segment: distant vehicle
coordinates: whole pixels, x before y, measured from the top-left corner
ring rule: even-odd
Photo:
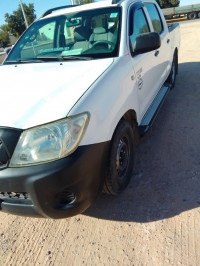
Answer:
[[[162,9],[164,15],[167,21],[168,20],[173,19],[187,17],[187,19],[192,20],[198,18],[200,18],[200,4],[196,4],[194,5],[190,5],[178,7],[174,7],[170,8]]]
[[[89,207],[93,200],[102,189],[108,194],[117,195],[127,186],[133,173],[135,148],[140,136],[147,131],[167,94],[174,86],[178,69],[178,54],[180,42],[179,23],[168,25],[156,1],[152,0],[139,1],[133,0],[108,0],[85,5],[60,7],[49,10],[28,28],[9,53],[0,69],[1,84],[0,125],[0,210],[9,213],[28,216],[59,218],[69,217],[82,212]]]

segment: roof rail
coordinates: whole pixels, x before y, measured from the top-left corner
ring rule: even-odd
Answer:
[[[78,5],[65,5],[67,6],[62,6],[53,8],[46,11],[41,17],[41,18],[46,16],[50,14],[55,11],[62,9],[73,7]]]

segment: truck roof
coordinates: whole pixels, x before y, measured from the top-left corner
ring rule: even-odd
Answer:
[[[100,1],[86,4],[82,5],[74,5],[63,6],[51,9],[46,11],[40,19],[44,18],[57,16],[73,12],[88,10],[90,10],[98,8],[108,7],[119,6],[121,3],[122,5],[124,4],[126,5],[132,2],[132,3],[137,2],[152,2],[156,3],[156,1],[154,0],[102,0],[104,1]]]
[[[54,9],[52,9],[44,13],[43,17],[47,18],[56,16],[68,13],[75,12],[79,11],[90,10],[103,7],[110,7],[117,6],[120,2],[124,2],[122,1],[124,0],[120,1],[117,0],[117,4],[115,0],[106,0],[104,1],[100,1],[92,3],[82,5],[78,5],[62,7],[55,8],[55,12],[54,13]],[[52,12],[50,11],[52,10]],[[45,15],[46,14],[48,15]]]

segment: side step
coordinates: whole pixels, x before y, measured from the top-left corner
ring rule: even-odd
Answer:
[[[141,135],[144,135],[151,125],[152,125],[153,121],[155,118],[167,95],[170,90],[170,86],[168,86],[165,84],[160,90],[158,93],[150,106],[142,119],[141,123],[139,126],[139,130]]]

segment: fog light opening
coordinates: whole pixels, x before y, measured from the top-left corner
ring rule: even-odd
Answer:
[[[72,192],[64,190],[64,191],[61,192],[56,195],[56,204],[57,202],[56,207],[58,208],[62,208],[66,207],[66,206],[74,203],[76,199],[76,197]]]

